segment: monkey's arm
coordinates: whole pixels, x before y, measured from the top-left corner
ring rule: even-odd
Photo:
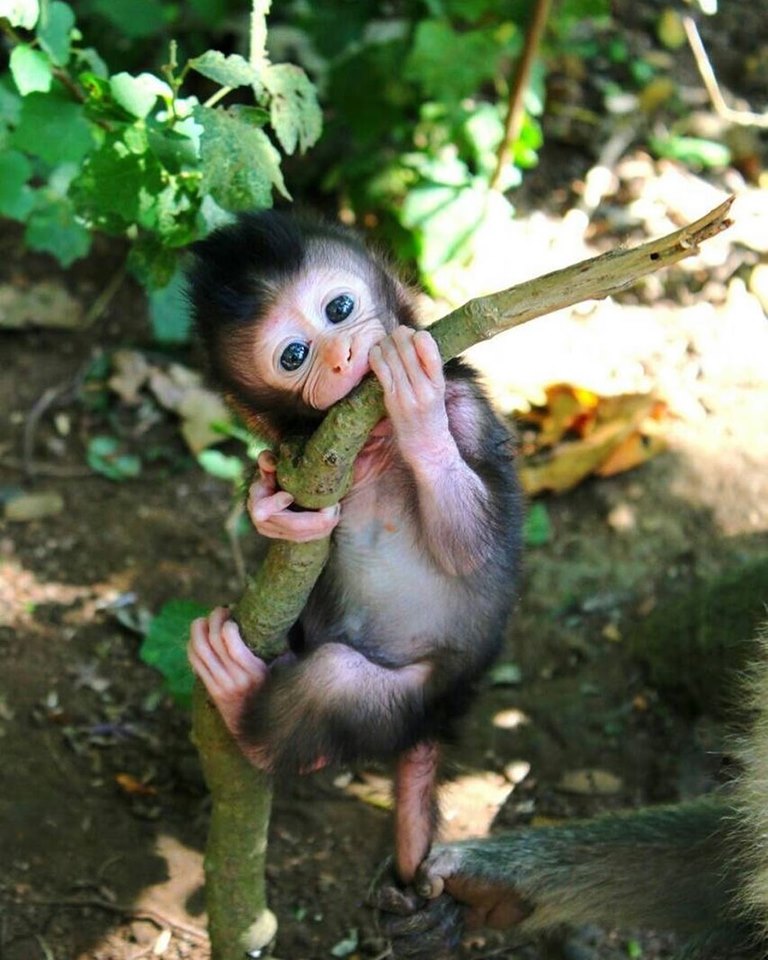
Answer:
[[[560,826],[522,829],[497,837],[436,846],[418,870],[414,886],[427,900],[420,903],[390,890],[377,898],[383,909],[409,915],[390,919],[387,925],[395,937],[414,937],[433,927],[432,904],[444,891],[464,906],[464,919],[468,926],[518,927],[523,934],[566,924],[595,923],[599,925],[670,930],[712,941],[717,937],[725,938],[730,948],[747,942],[750,931],[740,921],[733,895],[743,881],[744,862],[739,853],[739,840],[733,825],[734,808],[723,799],[706,799],[694,802],[603,816]]]
[[[491,498],[485,482],[467,462],[458,445],[451,420],[462,421],[462,433],[479,434],[483,426],[473,407],[470,396],[453,398],[449,417],[442,361],[435,343],[427,331],[416,331],[408,327],[399,327],[390,337],[376,345],[370,353],[370,365],[383,387],[385,404],[400,453],[411,469],[416,482],[422,534],[433,557],[451,574],[458,575],[470,572],[481,564],[493,546],[489,538]]]

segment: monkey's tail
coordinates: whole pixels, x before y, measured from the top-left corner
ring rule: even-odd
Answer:
[[[741,885],[743,906],[748,915],[768,939],[768,622],[757,632],[761,654],[748,679],[753,717],[750,727],[742,742],[740,752],[744,770],[735,794],[735,812],[747,867]]]

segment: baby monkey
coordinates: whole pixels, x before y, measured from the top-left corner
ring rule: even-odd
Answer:
[[[350,230],[273,211],[242,215],[195,246],[189,288],[195,320],[209,355],[212,372],[230,402],[249,425],[276,441],[288,433],[311,433],[327,409],[373,372],[383,387],[386,417],[375,427],[354,465],[352,486],[339,505],[314,511],[296,511],[291,495],[277,487],[273,454],[261,454],[247,507],[257,531],[265,537],[300,542],[332,536],[331,556],[288,640],[290,650],[268,666],[243,643],[236,624],[221,607],[193,624],[189,652],[191,663],[247,758],[264,769],[308,771],[328,763],[397,756],[397,863],[401,881],[409,883],[430,845],[437,741],[449,735],[483,672],[496,656],[516,593],[521,521],[518,489],[512,464],[510,434],[489,406],[472,371],[458,360],[444,366],[430,333],[415,328],[413,298],[400,281]]]

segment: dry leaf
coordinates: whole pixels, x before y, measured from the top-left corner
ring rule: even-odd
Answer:
[[[568,384],[556,384],[546,388],[546,406],[536,408],[520,419],[523,441],[523,455],[519,470],[521,481],[526,492],[531,495],[544,491],[565,492],[590,475],[609,476],[642,464],[665,448],[658,423],[666,416],[667,406],[650,395],[635,394],[601,397],[593,392]]]
[[[56,492],[42,492],[24,494],[14,497],[5,504],[4,515],[6,520],[14,522],[29,522],[60,514],[65,506],[62,496]]]
[[[218,395],[204,387],[201,376],[195,372],[179,364],[174,364],[166,371],[156,369],[151,372],[149,380],[151,389],[160,404],[182,417],[182,434],[191,451],[195,454],[225,439],[221,434],[211,428],[211,423],[228,421],[230,417],[227,407]]]
[[[142,797],[155,796],[157,793],[156,788],[139,780],[139,779],[128,773],[120,773],[115,776],[115,781],[124,793],[130,796],[144,796]]]
[[[75,329],[83,325],[83,312],[81,304],[71,296],[63,286],[50,281],[43,281],[23,291],[10,285],[0,285],[0,329],[18,329],[30,326],[34,326],[55,329]]]
[[[130,405],[137,405],[140,401],[139,392],[149,379],[151,368],[144,355],[139,351],[127,349],[119,349],[112,355],[112,364],[114,372],[108,381],[108,385],[112,391],[118,394],[122,401]]]
[[[564,773],[557,788],[564,792],[589,796],[607,796],[619,793],[623,784],[620,778],[609,772],[597,769],[581,769]]]

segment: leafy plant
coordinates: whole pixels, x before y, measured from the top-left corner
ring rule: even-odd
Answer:
[[[504,150],[515,69],[525,45],[525,28],[537,0],[422,0],[399,3],[386,19],[379,4],[333,1],[291,8],[293,31],[297,23],[307,39],[303,54],[307,63],[316,58],[322,65],[324,94],[331,108],[325,143],[332,144],[334,160],[324,186],[338,191],[361,223],[374,222],[403,257],[416,259],[426,284],[440,287],[440,272],[447,264],[468,262],[492,234],[502,246],[513,210],[505,194],[521,182],[522,171],[536,165],[543,137],[538,119],[543,110],[545,65],[552,48],[564,49],[575,26],[586,17],[606,16],[606,0],[568,0],[550,16],[548,36],[536,60],[525,94],[522,122],[508,150]],[[338,29],[329,29],[331,21],[344,24]]]
[[[129,266],[150,292],[152,315],[165,339],[180,339],[178,292],[158,293],[178,279],[178,251],[240,209],[271,206],[274,192],[288,198],[281,168],[282,156],[305,151],[317,141],[321,131],[321,116],[313,86],[302,69],[286,63],[272,64],[266,52],[266,0],[253,0],[249,57],[209,50],[180,64],[176,42],[171,41],[167,63],[156,73],[111,72],[99,53],[84,40],[71,6],[61,0],[0,0],[0,27],[12,44],[8,73],[0,79],[0,214],[24,222],[28,247],[49,252],[66,266],[88,252],[95,230],[130,239]],[[205,102],[182,90],[191,74],[215,89]],[[129,5],[121,2],[95,5],[125,17],[124,30],[129,31]],[[168,6],[138,3],[139,22],[156,8],[167,12]],[[250,94],[251,103],[218,104],[236,91],[238,101]]]

